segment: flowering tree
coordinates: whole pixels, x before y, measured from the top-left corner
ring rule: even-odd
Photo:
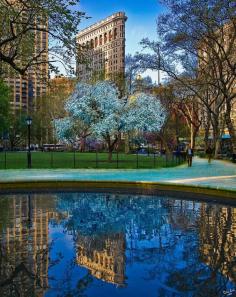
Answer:
[[[57,133],[59,139],[70,142],[74,139],[81,137],[78,133],[79,130],[77,125],[81,125],[86,129],[86,133],[106,142],[109,154],[109,162],[112,158],[112,153],[118,141],[121,132],[127,132],[132,130],[147,131],[159,131],[165,120],[165,112],[159,101],[155,97],[144,94],[139,94],[134,100],[124,103],[124,100],[120,99],[118,89],[111,82],[103,81],[104,82],[99,82],[94,85],[90,85],[82,83],[78,83],[74,93],[68,100],[65,106],[68,117],[61,119],[55,120],[56,133]]]
[[[142,93],[139,93],[134,99],[129,101],[126,107],[126,131],[138,130],[148,132],[158,132],[163,125],[166,117],[165,111],[160,102],[156,97]]]

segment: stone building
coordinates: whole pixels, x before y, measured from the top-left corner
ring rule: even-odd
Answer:
[[[88,269],[93,276],[106,282],[115,284],[121,286],[123,286],[125,282],[125,239],[124,234],[118,233],[114,234],[104,235],[99,237],[87,236],[80,235],[77,239],[77,253],[76,258],[79,265]]]
[[[77,75],[79,80],[87,82],[95,81],[101,79],[109,79],[115,81],[120,87],[124,81],[125,67],[125,23],[127,19],[124,12],[117,12],[103,20],[94,24],[80,32],[77,37],[78,47],[77,70]]]
[[[210,37],[205,37],[199,42],[198,51],[198,79],[204,81],[204,83],[200,90],[206,103],[199,109],[199,114],[202,115],[202,130],[209,126],[209,139],[212,139],[214,135],[213,125],[218,120],[219,137],[217,138],[223,141],[231,138],[234,149],[236,152],[236,83],[234,67],[236,60],[235,50],[236,48],[236,35],[234,23],[229,22],[221,26],[220,25],[216,31],[211,32]],[[212,111],[212,115],[206,106],[209,106]],[[214,118],[214,112],[218,116]],[[221,152],[224,153],[224,151],[221,147]]]

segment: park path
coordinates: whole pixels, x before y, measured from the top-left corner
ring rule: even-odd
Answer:
[[[193,161],[193,166],[189,169],[186,164],[173,168],[151,169],[96,169],[35,169],[27,170],[29,169],[21,170],[0,170],[0,182],[25,181],[39,181],[52,180],[61,181],[66,180],[81,181],[79,180],[88,181],[119,181],[160,182],[176,184],[181,184],[199,186],[210,187],[219,189],[236,190],[236,164],[225,161],[214,160],[212,164],[208,164],[206,159],[202,159],[195,157]]]

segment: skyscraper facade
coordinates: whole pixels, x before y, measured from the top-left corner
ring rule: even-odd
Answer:
[[[30,11],[24,11],[19,1],[13,2],[16,8],[15,13],[19,10],[20,16],[18,16],[18,21],[20,22],[20,26],[23,26],[24,21],[29,24],[32,24],[33,29],[23,36],[21,41],[19,37],[17,40],[19,44],[15,45],[15,42],[11,46],[10,42],[5,48],[6,54],[9,55],[11,51],[15,51],[18,55],[16,62],[21,67],[31,65],[27,70],[24,75],[20,75],[18,72],[13,70],[9,65],[2,63],[0,64],[1,75],[4,80],[11,88],[12,95],[11,104],[13,110],[22,110],[27,112],[34,108],[36,99],[41,97],[46,94],[48,75],[48,36],[47,29],[48,23],[43,16],[32,17],[28,15]],[[6,38],[11,35],[6,30],[4,34],[6,34]]]
[[[119,86],[124,79],[125,67],[125,23],[127,19],[124,12],[117,12],[103,20],[94,24],[80,32],[77,37],[78,47],[77,70],[77,76],[80,81],[89,82],[101,79],[109,79],[115,81]]]

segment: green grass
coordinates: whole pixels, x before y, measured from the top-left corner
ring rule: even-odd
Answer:
[[[108,153],[98,153],[96,156],[96,153],[62,152],[32,152],[32,168],[102,168],[109,168],[113,169],[120,168],[132,169],[141,168],[151,168],[170,167],[178,165],[177,159],[171,157],[167,158],[165,156],[161,157],[154,156],[152,155],[148,156],[131,154],[118,153],[113,153],[112,162],[108,162]],[[27,168],[27,152],[0,152],[0,169],[22,169]]]

